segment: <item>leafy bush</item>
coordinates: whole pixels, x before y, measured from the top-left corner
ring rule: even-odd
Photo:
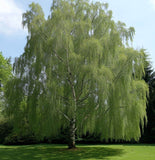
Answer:
[[[5,138],[4,143],[2,144],[9,145],[13,145],[18,144],[22,145],[29,144],[35,144],[39,142],[40,141],[37,141],[36,137],[32,135],[29,135],[21,136],[14,133],[12,133],[6,137]]]
[[[12,128],[13,128],[11,124],[9,122],[5,121],[0,121],[0,144],[4,143],[5,138],[12,132]]]

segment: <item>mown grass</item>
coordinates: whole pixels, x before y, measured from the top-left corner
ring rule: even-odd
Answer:
[[[36,145],[16,146],[8,146],[0,145],[0,160],[155,160],[155,145],[77,145],[77,149],[73,150],[68,150],[66,145],[55,145],[39,144],[41,145]]]

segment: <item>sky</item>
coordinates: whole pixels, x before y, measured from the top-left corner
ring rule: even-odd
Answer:
[[[155,69],[155,0],[99,0],[105,2],[109,4],[109,9],[113,11],[113,19],[116,21],[121,21],[125,23],[129,27],[131,26],[135,28],[136,32],[134,37],[133,46],[135,49],[139,49],[143,48],[147,51],[150,56],[150,60],[154,69]],[[39,3],[43,9],[46,17],[50,14],[50,7],[52,3],[52,0],[0,0],[0,50],[3,54],[3,56],[7,58],[12,57],[12,62],[15,57],[20,56],[24,51],[24,47],[26,43],[27,30],[22,28],[22,14],[28,10],[28,5],[32,3],[32,2]]]

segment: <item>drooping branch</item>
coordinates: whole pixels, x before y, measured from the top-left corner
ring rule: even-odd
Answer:
[[[121,68],[121,69],[117,75],[113,80],[113,82],[115,82],[121,77],[122,73],[124,73],[125,68],[127,67],[129,62],[132,60],[132,56],[130,56],[127,60],[125,64],[124,62],[124,64]]]
[[[89,96],[93,93],[95,92],[90,92],[86,93],[86,94],[83,98],[79,99],[77,103],[79,104],[84,102],[84,101],[88,99]]]
[[[61,57],[57,54],[55,50],[53,50],[55,56],[62,62],[63,62],[65,61],[61,58],[63,57]]]
[[[84,81],[85,75],[84,75],[81,81],[80,93],[79,94],[77,98],[77,101],[79,99],[82,94],[84,85]]]
[[[71,122],[71,119],[63,112],[57,109],[55,110],[60,113],[70,122]]]

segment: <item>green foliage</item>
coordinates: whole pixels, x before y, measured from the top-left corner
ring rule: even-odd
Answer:
[[[144,133],[141,138],[141,142],[145,142],[154,143],[155,141],[155,104],[154,106],[155,102],[155,72],[151,65],[151,63],[148,55],[144,49],[143,51],[145,54],[144,61],[145,59],[145,76],[143,77],[146,83],[148,84],[149,88],[149,95],[148,99],[147,110],[146,109],[147,113],[148,121],[147,126],[145,126]]]
[[[12,76],[12,67],[10,63],[10,59],[7,59],[3,57],[2,52],[0,52],[0,124],[4,119],[4,118],[2,114],[2,113],[4,109],[4,105],[5,101],[4,96],[5,86],[8,80],[10,80]]]
[[[3,144],[8,145],[18,145],[16,144],[20,145],[35,144],[40,142],[38,141],[37,141],[36,137],[33,135],[29,135],[31,134],[23,136],[15,133],[13,131],[12,133],[5,137],[5,138],[3,142]]]
[[[11,74],[12,68],[10,63],[10,59],[5,59],[2,54],[2,52],[0,52],[0,74],[1,86],[3,84],[4,85],[11,76]]]
[[[90,3],[86,0],[69,1],[55,0],[51,8],[51,13],[46,21],[43,17],[43,13],[39,5],[32,3],[30,6],[30,10],[23,14],[23,25],[28,27],[29,34],[27,38],[27,42],[24,53],[14,62],[14,72],[16,77],[7,84],[6,94],[8,106],[7,107],[7,113],[12,119],[16,127],[19,128],[20,122],[28,123],[32,131],[38,136],[42,137],[50,135],[55,135],[59,133],[61,129],[68,128],[71,123],[73,123],[73,130],[78,136],[88,133],[92,133],[101,134],[101,139],[123,139],[128,140],[133,139],[138,140],[140,136],[140,123],[143,125],[146,118],[146,96],[148,93],[148,87],[142,79],[144,72],[144,53],[129,47],[129,42],[133,40],[134,30],[132,27],[126,28],[125,24],[120,22],[116,23],[112,20],[112,11],[107,10],[107,4],[98,2],[94,3]]]
[[[5,138],[12,132],[12,125],[10,123],[3,119],[4,120],[0,120],[0,144],[4,143]]]

